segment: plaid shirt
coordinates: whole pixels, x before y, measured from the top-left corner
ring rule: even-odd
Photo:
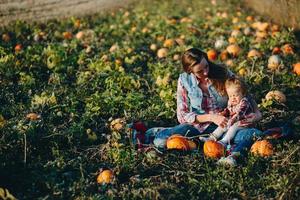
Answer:
[[[226,115],[230,117],[230,120],[231,124],[240,120],[245,119],[245,116],[253,112],[254,112],[254,110],[250,102],[251,101],[247,97],[243,97],[240,102],[236,105],[232,105],[228,104],[227,108],[224,110]]]
[[[188,92],[186,88],[184,88],[180,80],[178,81],[177,94],[177,116],[179,123],[186,123],[191,124],[201,132],[203,132],[211,123],[212,122],[196,123],[195,124],[195,119],[196,117],[199,113],[194,112],[190,107],[190,100],[188,96]],[[200,101],[202,100],[201,106],[204,111],[203,115],[204,114],[213,113],[218,113],[221,109],[217,106],[215,98],[211,94],[207,94],[203,93],[203,97],[198,99]]]

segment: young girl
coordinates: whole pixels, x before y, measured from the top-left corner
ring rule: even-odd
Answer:
[[[225,136],[218,142],[222,143],[225,146],[230,143],[230,142],[234,137],[237,131],[242,129],[245,127],[239,127],[238,125],[240,120],[245,119],[248,114],[255,112],[247,96],[247,92],[245,84],[239,79],[235,77],[228,79],[225,83],[225,89],[227,93],[229,99],[228,100],[227,108],[223,110],[220,114],[226,117],[229,117],[229,119],[226,127],[223,128],[219,126],[208,138],[200,137],[200,140],[204,141],[209,140],[216,140],[222,136],[226,132]]]

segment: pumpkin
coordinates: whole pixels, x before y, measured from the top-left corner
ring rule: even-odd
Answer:
[[[119,46],[116,44],[115,44],[111,46],[109,50],[111,53],[114,52],[119,49]]]
[[[240,55],[241,49],[238,45],[234,44],[230,45],[226,48],[226,49],[228,53],[235,57],[238,56],[239,53]]]
[[[252,32],[250,27],[246,27],[245,29],[244,27],[243,33],[247,36],[249,36]]]
[[[102,184],[107,184],[112,182],[114,176],[112,171],[108,169],[107,170],[103,170],[97,177],[97,183]]]
[[[223,39],[222,38],[217,40],[216,40],[214,45],[216,49],[221,49],[227,45],[227,42]]]
[[[71,32],[63,32],[63,34],[62,34],[64,39],[70,40],[70,38],[71,40],[73,36]]]
[[[254,17],[252,16],[247,16],[246,19],[246,21],[250,22],[254,20]]]
[[[197,149],[197,145],[194,141],[188,140],[189,148],[189,150],[196,150]]]
[[[247,56],[248,58],[257,57],[258,58],[262,56],[262,55],[258,50],[254,49],[253,49],[249,51]]]
[[[272,51],[273,56],[274,55],[277,54],[280,54],[281,53],[281,49],[278,47],[274,47]]]
[[[34,121],[40,119],[40,115],[39,115],[35,113],[30,113],[26,115],[26,119],[31,120],[29,121]]]
[[[15,52],[20,52],[22,49],[22,45],[21,44],[17,44],[15,47]]]
[[[240,30],[233,30],[231,33],[231,37],[236,37],[234,38],[241,36],[242,34]]]
[[[74,22],[74,27],[76,28],[80,28],[81,24],[81,21],[78,19],[77,18]]]
[[[175,54],[173,57],[174,62],[175,61],[180,60],[180,55],[179,54]]]
[[[247,69],[245,68],[241,68],[238,72],[238,73],[240,76],[244,76],[247,75]]]
[[[212,49],[210,50],[208,50],[207,53],[208,59],[211,61],[215,61],[217,59],[217,55],[218,56],[216,51]]]
[[[224,146],[220,143],[216,141],[210,140],[209,140],[204,143],[203,149],[205,156],[212,158],[219,158],[223,156],[224,156],[225,152],[225,150]]]
[[[286,101],[286,97],[281,91],[277,90],[272,90],[274,91],[271,91],[267,93],[265,98],[268,100],[272,100],[274,99],[279,102],[281,103],[285,103]]]
[[[220,55],[220,59],[223,61],[228,59],[228,53],[225,49],[224,51],[222,51]]]
[[[187,23],[192,22],[192,19],[187,17],[184,17],[180,19],[180,23]]]
[[[5,42],[9,42],[10,41],[10,37],[9,34],[5,33],[3,34],[2,35],[2,40]]]
[[[76,35],[75,37],[79,40],[81,40],[84,36],[84,32],[83,31],[79,31]]]
[[[173,39],[166,39],[164,42],[163,47],[169,48],[173,46],[175,43]]]
[[[299,62],[293,65],[293,72],[296,73],[299,77],[300,75],[300,62]]]
[[[151,43],[150,48],[152,51],[156,51],[157,49],[157,45],[156,44],[152,44]]]
[[[168,49],[166,48],[162,48],[158,50],[157,53],[158,58],[163,58],[167,57],[168,53]]]
[[[118,119],[113,119],[115,120],[111,121],[110,126],[111,130],[115,131],[119,131],[123,129],[125,127],[126,123],[125,119],[121,118],[116,118]]]
[[[237,41],[235,37],[229,37],[228,40],[229,43],[232,44],[236,43]]]
[[[177,134],[173,135],[167,139],[167,149],[173,149],[182,150],[186,151],[189,150],[189,143],[187,139],[181,135]]]
[[[282,61],[280,57],[277,55],[273,55],[269,57],[268,62],[268,67],[270,70],[274,70],[278,69]]]
[[[260,39],[267,38],[268,37],[268,33],[265,31],[256,31],[255,36],[256,34],[256,37]]]
[[[184,39],[182,38],[176,38],[175,41],[178,45],[183,46],[185,43]]]
[[[292,46],[293,45],[287,44],[286,44],[281,47],[282,51],[285,55],[290,54],[294,54],[294,50]]]
[[[260,141],[256,141],[252,146],[250,150],[252,154],[259,155],[265,157],[271,156],[273,153],[273,145],[267,140],[262,140]]]

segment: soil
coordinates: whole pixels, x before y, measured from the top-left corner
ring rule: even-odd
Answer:
[[[62,18],[74,16],[82,16],[88,14],[93,14],[126,6],[135,0],[25,0],[0,0],[0,26],[7,25],[9,22],[18,20],[33,21],[45,21],[49,19],[58,18]]]

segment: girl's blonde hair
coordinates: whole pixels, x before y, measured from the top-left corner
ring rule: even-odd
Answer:
[[[243,95],[243,96],[247,95],[247,87],[244,81],[241,79],[237,77],[232,77],[228,79],[227,79],[225,83],[225,88],[234,87],[240,88],[239,89]]]

